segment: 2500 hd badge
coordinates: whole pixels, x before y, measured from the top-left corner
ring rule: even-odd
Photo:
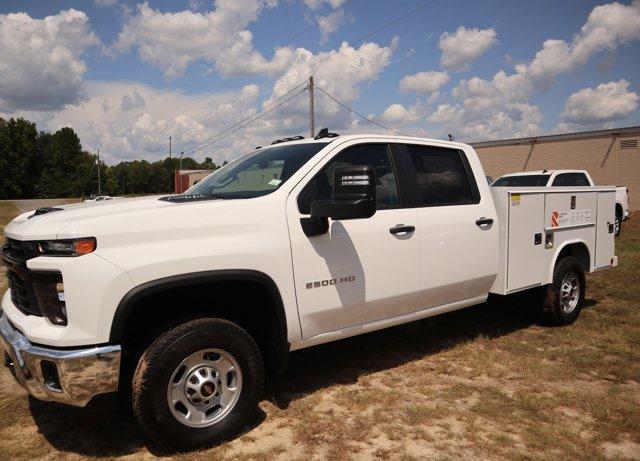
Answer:
[[[355,281],[355,276],[348,276],[337,278],[327,279],[319,281],[310,282],[306,283],[306,289],[310,289],[323,287],[332,286],[341,283],[349,283]]]

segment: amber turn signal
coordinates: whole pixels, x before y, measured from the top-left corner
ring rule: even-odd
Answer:
[[[95,251],[96,247],[96,240],[93,238],[85,238],[81,239],[74,240],[74,252],[78,255],[84,255]]]

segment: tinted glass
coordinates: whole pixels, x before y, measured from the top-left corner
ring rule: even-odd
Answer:
[[[493,183],[491,187],[539,187],[546,186],[549,179],[550,175],[524,175],[520,176],[514,176],[504,177],[500,178]]]
[[[399,199],[396,181],[396,176],[392,164],[387,144],[365,144],[348,148],[340,153],[325,166],[308,184],[298,198],[298,204],[300,212],[306,214],[310,213],[311,202],[320,199],[331,199],[333,190],[333,173],[336,167],[358,165],[370,165],[376,170],[376,184],[377,208],[381,209],[397,207],[399,203]]]
[[[214,195],[223,198],[251,198],[268,194],[277,189],[314,155],[329,143],[304,143],[282,146],[278,146],[260,149],[217,170],[184,193],[189,194],[195,194]]]
[[[409,155],[415,171],[417,183],[419,206],[428,206],[457,205],[478,203],[475,185],[475,182],[471,182],[462,154],[458,150],[429,146],[408,145]]]
[[[556,176],[553,182],[552,186],[588,186],[590,185],[584,173],[564,173]]]

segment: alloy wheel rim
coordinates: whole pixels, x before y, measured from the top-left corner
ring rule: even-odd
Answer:
[[[561,284],[560,295],[560,299],[563,310],[566,314],[573,312],[576,308],[578,304],[580,295],[580,283],[576,274],[572,272],[564,277]]]
[[[233,409],[237,403],[242,389],[242,373],[237,361],[230,353],[220,349],[211,348],[199,350],[186,358],[175,368],[167,387],[167,401],[172,414],[181,423],[189,427],[200,428],[214,425],[226,417]]]

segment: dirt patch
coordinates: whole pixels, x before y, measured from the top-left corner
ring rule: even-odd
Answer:
[[[621,442],[613,443],[615,442],[607,442],[602,445],[605,457],[608,459],[631,459],[636,460],[640,459],[640,444],[627,439]]]

